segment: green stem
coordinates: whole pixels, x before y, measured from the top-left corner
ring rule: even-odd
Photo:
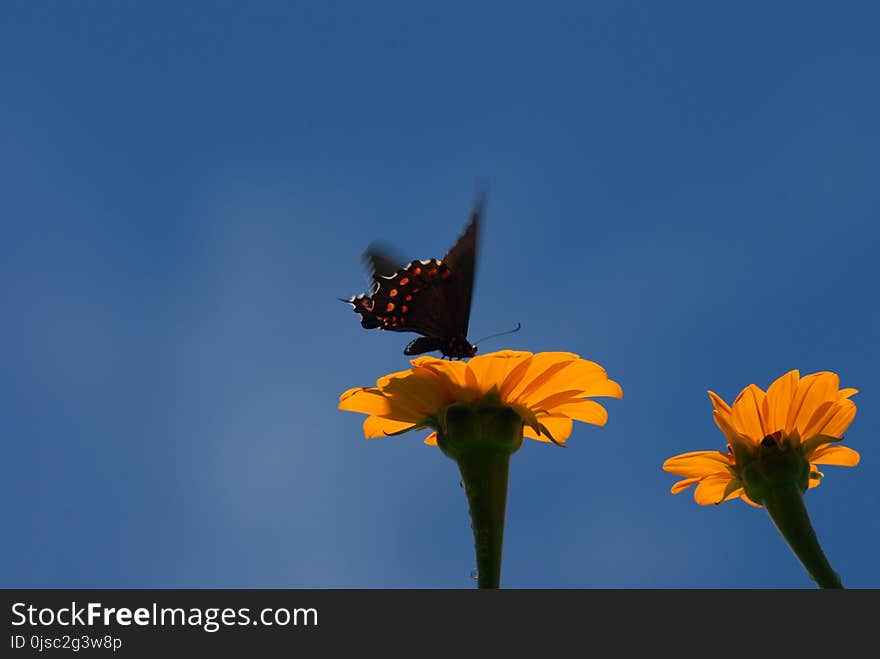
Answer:
[[[487,453],[471,455],[459,460],[458,464],[468,501],[474,538],[479,588],[500,588],[502,552],[509,468],[509,455]]]
[[[838,574],[833,570],[820,545],[810,520],[801,492],[793,482],[787,485],[779,485],[768,489],[764,496],[763,503],[775,525],[814,581],[822,588],[843,588]]]
[[[442,429],[438,433],[438,445],[443,452],[457,462],[468,501],[474,538],[479,588],[500,588],[502,553],[510,457],[522,444],[523,421],[516,412],[488,397],[476,406],[454,404],[447,408]]]

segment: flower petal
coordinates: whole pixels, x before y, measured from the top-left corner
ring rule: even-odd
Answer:
[[[785,428],[786,435],[796,428],[804,436],[804,430],[816,408],[824,402],[837,400],[839,377],[833,372],[818,372],[806,376],[800,379],[793,397]]]
[[[528,406],[528,402],[534,393],[534,400],[540,400],[546,396],[539,393],[541,389],[547,382],[552,380],[556,375],[579,357],[575,353],[555,352],[546,352],[533,355],[526,372],[518,383],[508,392],[506,397],[502,399],[508,402],[517,402]],[[551,394],[553,388],[549,388]]]
[[[687,478],[677,482],[672,486],[670,490],[672,494],[677,494],[685,490],[696,483],[700,481],[701,478],[695,477],[693,478]]]
[[[816,464],[820,464],[853,467],[860,463],[860,457],[859,453],[849,447],[838,445],[825,445],[816,450],[810,457],[810,462]]]
[[[732,415],[733,425],[740,435],[745,436],[757,444],[766,436],[761,415],[765,394],[758,386],[751,384],[742,391],[735,401],[732,408]]]
[[[373,415],[404,422],[419,423],[424,420],[425,416],[422,412],[410,408],[402,404],[399,399],[387,397],[375,389],[363,389],[359,390],[349,390],[342,395],[339,405],[339,409]]]
[[[437,446],[437,432],[435,431],[430,434],[424,439],[424,443],[431,446]]]
[[[388,419],[375,416],[370,416],[365,419],[363,426],[364,434],[367,439],[385,437],[391,434],[399,432],[408,428],[412,429],[416,427],[416,424]]]
[[[818,469],[815,464],[811,464],[811,469],[808,482],[808,489],[813,489],[811,488],[817,487],[821,484],[823,479],[823,475]]]
[[[785,429],[787,418],[793,395],[796,389],[799,377],[799,370],[792,370],[775,380],[768,389],[766,395],[768,414],[765,420],[765,426],[769,434]]]
[[[534,360],[534,356],[530,354],[520,361],[508,374],[499,388],[499,394],[502,401],[513,401],[514,399],[511,394],[523,380],[526,374],[530,369]]]
[[[358,412],[368,414],[378,414],[387,415],[391,414],[391,406],[390,401],[377,390],[369,388],[354,388],[346,391],[340,396],[339,409],[347,411]]]
[[[571,434],[573,424],[571,419],[568,417],[543,414],[537,414],[538,421],[545,426],[552,436],[552,440],[542,433],[538,434],[530,426],[524,426],[523,431],[524,437],[529,437],[540,441],[549,442],[553,440],[559,443],[565,442]]]
[[[724,413],[728,416],[732,415],[732,411],[729,405],[714,392],[709,389],[708,394],[715,410],[720,411]]]
[[[396,378],[388,382],[383,389],[383,394],[394,402],[419,413],[422,418],[436,413],[454,400],[448,394],[447,388],[437,375],[425,369],[414,369],[404,377]]]
[[[405,369],[407,370],[400,371],[385,375],[377,379],[376,387],[380,390],[384,390],[388,383],[395,379],[397,379],[405,377],[411,373],[411,369]]]
[[[858,389],[850,388],[841,389],[838,393],[838,398],[843,399],[848,398],[858,393]]]
[[[748,450],[753,446],[755,442],[749,438],[739,434],[731,424],[733,418],[727,417],[722,411],[716,410],[713,413],[713,419],[718,427],[725,436],[729,444],[735,451]]]
[[[728,454],[717,451],[694,451],[674,456],[666,460],[662,466],[663,470],[676,475],[687,477],[704,477],[721,473],[729,473],[727,469],[731,464],[731,458]]]
[[[437,376],[447,389],[448,395],[451,400],[470,403],[477,399],[480,394],[478,382],[465,362],[459,361],[444,360],[427,357],[415,358],[412,363],[416,370],[424,369],[433,373]]]
[[[721,503],[724,497],[726,487],[733,478],[730,474],[720,474],[702,479],[695,489],[694,494],[695,501],[700,505],[709,505]]]
[[[467,364],[479,385],[481,393],[487,393],[494,385],[499,390],[507,377],[514,369],[532,355],[528,352],[507,350],[474,357]]]
[[[586,386],[582,390],[582,395],[593,397],[610,397],[619,399],[623,398],[623,393],[621,385],[615,381],[610,379],[593,382]]]
[[[843,399],[838,402],[838,407],[833,417],[827,421],[823,428],[817,430],[822,434],[841,438],[853,420],[857,409],[855,403],[848,399]]]
[[[744,491],[743,482],[738,478],[732,478],[727,484],[722,495],[720,503],[722,503],[733,498],[738,498]]]
[[[555,415],[562,415],[570,417],[571,419],[599,426],[604,426],[608,418],[607,410],[599,403],[595,401],[586,399],[579,400],[566,403],[547,408],[547,411]]]
[[[540,425],[537,419],[535,412],[524,406],[514,403],[512,403],[507,405],[518,414],[522,420],[525,426],[531,427],[535,433],[540,434]]]
[[[623,394],[620,385],[609,378],[604,368],[592,361],[579,358],[567,366],[555,379],[554,384],[557,389],[576,389],[581,391],[583,396],[604,396],[622,398]]]
[[[553,408],[559,405],[579,400],[581,392],[578,390],[570,390],[566,391],[557,391],[540,401],[534,402],[529,406],[536,411],[542,410],[548,412]]]
[[[825,401],[814,410],[809,420],[804,426],[803,432],[798,434],[803,438],[808,438],[820,433],[823,428],[827,425],[836,414],[838,405],[837,401]]]

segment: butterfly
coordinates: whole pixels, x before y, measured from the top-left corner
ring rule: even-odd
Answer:
[[[422,335],[409,343],[404,350],[404,355],[416,355],[439,350],[445,358],[458,359],[475,356],[477,349],[467,338],[479,234],[486,198],[481,195],[475,205],[466,228],[455,244],[442,259],[414,260],[404,266],[384,248],[373,243],[365,252],[364,259],[370,272],[372,283],[371,292],[344,299],[361,318],[361,325],[366,329],[377,329],[400,332],[412,332]]]

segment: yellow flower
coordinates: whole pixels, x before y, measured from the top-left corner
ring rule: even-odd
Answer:
[[[700,451],[681,454],[664,461],[663,470],[685,478],[672,486],[671,493],[676,494],[696,484],[694,498],[699,505],[718,504],[737,496],[752,505],[760,507],[761,494],[774,485],[773,478],[782,471],[776,468],[787,460],[787,466],[800,470],[801,491],[821,484],[822,475],[816,465],[856,466],[860,455],[850,448],[831,443],[840,441],[856,414],[856,406],[850,399],[857,389],[839,389],[839,376],[831,372],[819,372],[801,377],[796,369],[774,381],[766,392],[754,384],[744,388],[731,407],[713,391],[708,392],[714,407],[714,420],[728,440],[727,451]]]
[[[412,368],[379,378],[375,387],[349,389],[340,396],[339,409],[369,414],[363,425],[365,437],[374,438],[427,428],[435,430],[424,441],[431,445],[437,445],[437,431],[444,432],[446,412],[450,405],[461,403],[469,405],[490,402],[513,409],[524,422],[523,436],[543,441],[564,442],[571,433],[573,419],[601,426],[607,422],[607,411],[598,403],[588,398],[598,396],[622,398],[621,386],[609,379],[602,366],[567,352],[534,353],[508,350],[477,356],[468,361],[449,361],[431,357],[422,357],[411,360]]]

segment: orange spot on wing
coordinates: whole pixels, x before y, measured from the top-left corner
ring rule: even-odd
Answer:
[[[398,291],[397,289],[393,289],[389,292],[389,296],[392,297],[396,297],[398,293]]]
[[[408,312],[408,306],[406,305],[402,305],[401,308],[401,313],[404,314]]]
[[[408,277],[404,277],[399,281],[399,285],[401,286],[405,286],[409,283],[409,279]]]
[[[421,274],[422,270],[420,267],[415,267],[413,270],[413,274],[414,276],[418,276]]]
[[[386,312],[392,312],[395,308],[395,304],[392,302],[388,302],[386,306]]]
[[[412,299],[412,295],[407,294],[405,298],[406,301],[411,301]]]

